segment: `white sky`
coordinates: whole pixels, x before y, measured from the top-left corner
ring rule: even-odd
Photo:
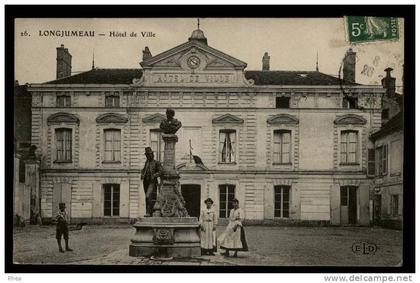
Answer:
[[[16,70],[15,77],[21,84],[43,82],[55,79],[56,65],[56,48],[63,43],[72,55],[72,72],[79,72],[91,69],[93,49],[95,53],[95,66],[101,68],[139,68],[143,48],[148,45],[153,56],[185,42],[197,25],[197,18],[182,18],[80,19],[51,19],[17,19],[15,24],[16,28],[15,61]],[[263,53],[268,52],[271,57],[270,70],[315,70],[316,54],[319,58],[319,68],[321,72],[337,76],[340,64],[345,52],[350,46],[346,41],[344,18],[307,19],[299,18],[200,18],[200,27],[204,32],[210,46],[248,63],[247,70],[260,70]],[[386,41],[354,45],[353,50],[357,51],[356,82],[366,84],[380,84],[380,80],[384,74],[383,70],[389,66],[394,68],[393,76],[397,78],[397,85],[401,85],[403,57],[403,23],[400,19],[400,39],[396,41]],[[39,30],[94,30],[96,34],[105,33],[105,37],[84,38],[66,37],[39,37]],[[132,32],[151,31],[157,35],[153,38],[112,38],[108,37],[110,31]],[[365,65],[372,68],[370,76],[362,74]],[[19,36],[25,30],[29,32],[29,37]]]

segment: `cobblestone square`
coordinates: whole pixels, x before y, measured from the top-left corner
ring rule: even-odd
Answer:
[[[154,265],[158,264],[169,265],[248,265],[275,266],[399,266],[402,258],[402,231],[378,228],[356,227],[289,227],[267,226],[245,226],[249,252],[239,252],[238,258],[226,258],[220,255],[220,251],[214,256],[205,256],[184,260],[175,260],[164,262],[151,260],[147,258],[136,258],[128,256],[128,248],[135,229],[127,225],[89,225],[80,230],[70,232],[70,246],[74,252],[59,253],[55,237],[55,226],[30,226],[23,228],[15,228],[13,235],[14,243],[14,262],[25,264],[72,264],[117,265]],[[354,249],[354,245],[360,243],[367,243],[375,245],[377,251],[364,254]],[[218,234],[222,233],[224,226],[219,226],[217,230]]]

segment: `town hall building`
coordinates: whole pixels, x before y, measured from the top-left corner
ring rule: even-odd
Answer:
[[[145,214],[145,198],[140,173],[145,161],[145,148],[150,146],[154,150],[156,159],[163,160],[163,142],[159,128],[167,107],[175,110],[175,116],[184,125],[177,133],[179,141],[176,145],[176,166],[181,176],[181,190],[190,216],[198,216],[206,198],[213,198],[219,218],[227,218],[233,197],[238,199],[248,221],[322,222],[334,225],[369,225],[372,220],[374,184],[368,175],[368,149],[374,147],[368,136],[381,127],[381,98],[386,90],[380,86],[366,86],[355,83],[355,52],[348,50],[343,63],[343,78],[339,78],[321,73],[318,69],[311,71],[282,71],[270,70],[270,56],[264,53],[262,70],[246,70],[247,63],[210,46],[202,30],[196,29],[186,42],[153,57],[147,46],[143,52],[143,59],[138,69],[93,69],[71,76],[71,54],[64,46],[57,47],[57,80],[27,87],[32,96],[32,130],[31,143],[36,145],[40,160],[40,191],[39,200],[42,219],[46,221],[56,214],[59,202],[65,202],[73,222],[82,221],[92,223],[129,222]]]

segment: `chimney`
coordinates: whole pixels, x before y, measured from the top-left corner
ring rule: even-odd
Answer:
[[[355,52],[350,48],[346,53],[345,57],[343,60],[343,77],[344,83],[355,83],[355,77],[356,57],[356,52]]]
[[[145,61],[152,57],[152,55],[148,47],[147,48],[147,45],[143,51],[143,61]]]
[[[262,70],[265,71],[269,71],[270,69],[270,55],[269,57],[268,52],[265,52],[263,57],[262,60]]]
[[[382,85],[386,90],[386,95],[389,97],[391,97],[395,95],[396,88],[395,84],[396,80],[396,78],[391,77],[391,71],[393,71],[393,69],[388,67],[384,71],[386,72],[386,76],[381,80]]]
[[[62,43],[61,46],[57,48],[57,60],[56,79],[60,79],[66,77],[71,76],[71,61],[72,57],[67,48],[63,48],[65,47]]]

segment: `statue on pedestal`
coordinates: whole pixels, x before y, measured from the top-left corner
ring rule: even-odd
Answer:
[[[150,148],[146,148],[146,155],[148,159],[142,172],[142,177],[146,194],[146,199],[148,216],[153,217],[140,217],[134,225],[136,232],[129,249],[129,256],[152,256],[151,259],[165,260],[169,260],[175,257],[190,257],[199,256],[201,252],[199,228],[200,224],[196,217],[189,217],[188,213],[185,207],[185,201],[182,195],[180,181],[179,183],[180,176],[175,167],[175,146],[178,141],[176,133],[182,126],[181,122],[174,118],[176,112],[172,109],[167,109],[166,113],[167,119],[161,122],[160,127],[162,131],[162,138],[164,142],[164,160],[161,164],[153,159],[153,153]],[[156,189],[158,177],[160,177],[159,193],[154,204],[151,203],[151,195]]]
[[[144,167],[141,172],[141,178],[143,181],[143,185],[145,193],[146,199],[146,216],[151,216],[153,212],[153,208],[154,204],[152,199],[153,195],[156,195],[157,191],[158,181],[158,177],[160,177],[162,172],[162,166],[160,162],[154,159],[154,153],[150,147],[146,147],[145,154],[147,159]]]
[[[161,177],[162,181],[161,190],[153,209],[153,216],[174,217],[187,217],[188,214],[185,208],[185,202],[180,192],[179,175],[175,169],[175,145],[178,140],[176,133],[182,126],[181,122],[174,118],[175,112],[173,109],[167,109],[166,113],[167,119],[161,122],[160,128],[163,132],[162,137],[165,143],[163,169]]]
[[[174,118],[175,112],[173,109],[167,109],[166,112],[167,119],[161,122],[160,127],[164,134],[174,134],[180,129],[182,125],[181,122]]]

